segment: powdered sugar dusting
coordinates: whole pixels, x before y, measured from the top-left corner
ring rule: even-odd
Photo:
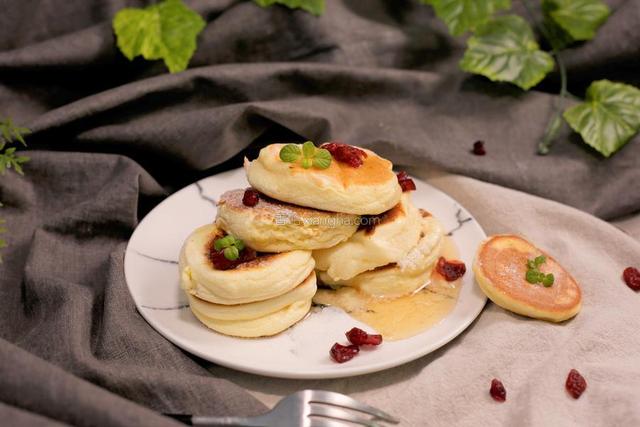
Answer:
[[[238,189],[225,192],[221,197],[218,205],[227,204],[231,209],[242,210],[252,210],[256,215],[271,218],[287,219],[293,222],[298,222],[305,218],[315,218],[323,216],[338,218],[354,218],[357,216],[350,214],[331,212],[298,206],[277,200],[260,193],[258,202],[255,206],[249,207],[244,205],[242,201],[245,189]]]
[[[417,269],[421,267],[425,261],[425,258],[434,250],[438,247],[444,236],[443,230],[440,224],[435,218],[425,217],[423,223],[428,221],[428,225],[423,227],[424,236],[421,238],[416,246],[412,248],[406,256],[397,262],[397,264],[401,271]]]

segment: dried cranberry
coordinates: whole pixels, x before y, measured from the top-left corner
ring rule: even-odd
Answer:
[[[320,148],[323,148],[329,151],[334,159],[339,162],[347,164],[352,167],[357,168],[363,164],[365,158],[367,158],[367,153],[359,148],[338,142],[329,142],[321,145]]]
[[[495,400],[499,402],[504,402],[506,399],[506,390],[504,386],[500,380],[494,378],[491,382],[490,393],[491,397]]]
[[[486,154],[483,141],[477,141],[473,144],[473,148],[472,152],[474,155],[483,156]]]
[[[571,369],[568,375],[565,386],[570,395],[575,399],[578,399],[586,389],[587,385],[586,381],[582,375],[575,369]]]
[[[407,172],[403,171],[402,171],[397,174],[397,176],[398,182],[403,192],[411,191],[416,190],[416,187],[414,181],[408,176]]]
[[[363,330],[356,327],[354,327],[345,334],[348,340],[353,344],[358,346],[365,345],[372,345],[376,346],[382,343],[382,336],[378,334],[369,334]]]
[[[637,268],[633,267],[629,267],[624,270],[623,275],[625,282],[629,287],[635,291],[640,291],[640,272]]]
[[[256,251],[250,248],[246,247],[241,251],[240,251],[238,259],[232,260],[227,259],[224,255],[223,250],[216,251],[212,244],[209,255],[209,258],[213,265],[215,269],[220,270],[227,270],[232,269],[243,263],[253,260],[257,257]]]
[[[330,351],[330,355],[333,360],[339,363],[343,363],[349,361],[359,353],[359,347],[355,345],[344,346],[336,342],[332,347]]]
[[[247,188],[244,193],[242,201],[245,206],[253,207],[254,206],[258,204],[259,200],[259,192],[252,188]]]
[[[458,279],[464,275],[466,271],[466,266],[462,261],[454,260],[446,260],[444,257],[440,257],[436,266],[436,271],[441,275],[448,281],[454,281]]]

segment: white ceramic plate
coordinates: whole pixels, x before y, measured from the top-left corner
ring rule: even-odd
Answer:
[[[293,327],[275,337],[255,339],[242,339],[225,336],[212,331],[200,323],[189,310],[187,299],[179,285],[177,259],[182,243],[195,228],[213,221],[216,213],[215,201],[226,190],[248,187],[243,170],[237,169],[204,179],[181,190],[166,199],[144,218],[131,237],[125,253],[125,274],[127,283],[138,310],[151,326],[173,343],[185,350],[209,361],[238,370],[267,376],[304,379],[348,377],[388,369],[416,359],[437,349],[456,337],[475,319],[484,306],[486,298],[475,283],[470,269],[476,248],[486,236],[482,229],[469,213],[453,199],[426,183],[416,180],[417,189],[412,196],[416,206],[426,209],[439,219],[450,232],[468,268],[456,306],[449,315],[433,327],[414,337],[399,341],[385,343],[375,350],[362,352],[359,356],[344,364],[337,364],[329,358],[328,352],[333,343],[345,341],[344,332],[355,326],[371,330],[337,308],[328,308],[315,312]]]

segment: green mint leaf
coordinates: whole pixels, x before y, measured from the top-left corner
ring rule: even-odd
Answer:
[[[532,30],[525,20],[515,15],[507,15],[494,18],[479,27],[474,35],[467,40],[467,49],[460,63],[461,68],[468,72],[485,76],[493,81],[504,81],[512,83],[526,90],[538,84],[554,67],[553,58],[547,53],[539,49]]]
[[[573,129],[580,134],[585,142],[607,158],[624,146],[640,129],[640,89],[621,83],[616,83],[606,80],[601,80],[592,83],[587,90],[585,102],[581,103],[566,110],[563,115],[566,120]]]
[[[245,244],[244,243],[241,239],[235,238],[234,245],[239,251],[241,251],[245,248]]]
[[[215,240],[214,245],[214,249],[217,251],[227,248],[233,245],[235,241],[234,237],[230,235]]]
[[[546,275],[545,275],[543,279],[541,281],[543,285],[543,286],[548,287],[552,286],[554,283],[554,275],[550,273]]]
[[[538,267],[546,262],[546,256],[542,255],[538,256],[534,259],[534,264]]]
[[[315,154],[316,148],[312,141],[307,141],[303,144],[302,148],[302,152],[304,157],[307,158],[313,158]]]
[[[287,144],[282,147],[279,153],[280,159],[285,162],[294,162],[298,160],[302,154],[302,153],[298,145],[294,144]]]
[[[589,40],[594,38],[597,30],[607,19],[610,14],[610,9],[602,0],[543,0],[542,5],[545,16],[547,16],[561,28],[574,40]]]
[[[314,15],[319,16],[323,14],[325,9],[325,0],[254,0],[255,3],[262,7],[267,7],[271,6],[275,4],[279,4],[287,7],[291,9],[296,9],[300,8]]]
[[[113,22],[113,27],[117,40],[117,46],[126,57],[130,60],[141,54],[146,60],[154,60],[163,59],[165,64],[171,73],[174,73],[185,70],[196,48],[196,36],[205,28],[205,22],[199,14],[189,8],[180,0],[165,0],[159,3],[149,6],[143,9],[133,8],[126,8],[119,11],[115,16]]]
[[[509,9],[512,6],[510,0],[421,0],[422,2],[433,6],[436,14],[447,26],[451,34],[455,36],[461,35],[468,31],[476,29],[480,25],[487,21],[496,11]]]
[[[537,267],[534,260],[529,259],[527,262],[527,265],[528,269],[536,269]]]
[[[322,169],[326,169],[330,167],[332,159],[331,153],[328,150],[320,148],[316,152],[315,156],[313,160],[313,166]]]
[[[239,251],[235,246],[231,246],[224,249],[223,254],[226,259],[233,261],[233,260],[237,260],[239,257]]]
[[[532,284],[534,284],[538,283],[538,271],[534,270],[528,270],[526,273],[525,277],[526,281]]]
[[[303,158],[301,164],[301,166],[305,169],[310,169],[313,163],[313,160],[309,158]]]

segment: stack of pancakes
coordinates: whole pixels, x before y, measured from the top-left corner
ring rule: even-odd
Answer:
[[[440,254],[444,238],[441,226],[432,216],[413,206],[409,192],[403,192],[389,162],[368,149],[359,168],[333,159],[328,169],[304,168],[298,164],[284,162],[278,157],[283,144],[273,144],[262,149],[255,161],[244,160],[248,183],[260,193],[258,204],[246,205],[243,201],[244,189],[225,192],[219,201],[216,223],[199,228],[187,239],[180,257],[181,284],[189,296],[192,312],[208,327],[224,334],[243,337],[255,337],[273,335],[296,323],[308,313],[316,287],[316,273],[323,283],[332,286],[352,286],[367,294],[390,297],[409,294],[425,284]],[[257,251],[257,258],[225,271],[215,269],[208,256],[213,241],[227,233],[241,239],[247,247]]]

